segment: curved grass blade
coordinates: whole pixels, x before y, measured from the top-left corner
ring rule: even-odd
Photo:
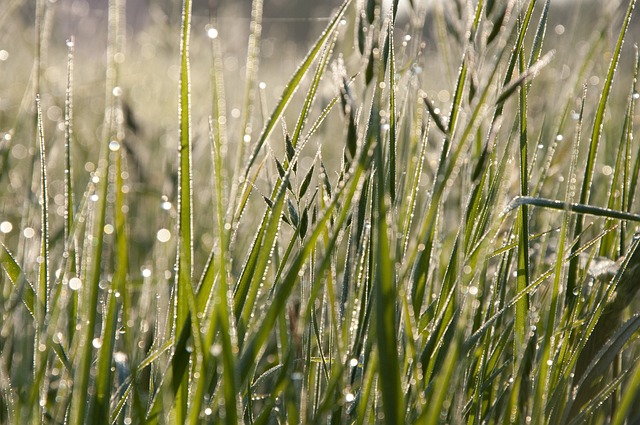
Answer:
[[[22,269],[18,264],[8,248],[0,241],[1,250],[0,251],[0,265],[7,275],[18,295],[31,315],[31,316],[35,318],[36,312],[36,304],[39,300],[32,285],[27,279]]]
[[[522,205],[530,205],[572,212],[583,215],[589,215],[599,217],[622,220],[627,220],[636,222],[640,222],[640,215],[621,211],[613,210],[606,208],[580,204],[581,203],[570,203],[543,198],[526,196],[518,196],[513,199],[502,214],[506,214]]]

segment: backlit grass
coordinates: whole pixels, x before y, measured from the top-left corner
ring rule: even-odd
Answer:
[[[40,0],[30,7],[11,1],[0,7],[0,69],[8,76],[0,84],[0,266],[0,423],[249,423],[396,423],[633,423],[639,420],[638,318],[634,314],[639,262],[635,197],[640,164],[638,141],[638,58],[635,1],[556,4],[542,0],[419,2],[344,1],[329,17],[301,55],[266,31],[269,2],[254,0],[248,21],[247,49],[237,54],[237,34],[215,8],[206,19],[190,0],[170,7],[149,6],[150,21],[143,29],[128,27],[125,0],[109,0],[104,36],[61,38],[70,2]],[[12,40],[16,31],[32,41]]]

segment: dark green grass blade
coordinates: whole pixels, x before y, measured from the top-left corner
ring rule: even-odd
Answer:
[[[380,120],[381,90],[376,90],[374,97],[369,120],[368,134],[369,142],[374,148],[374,159],[376,171],[376,200],[374,204],[373,221],[376,226],[375,244],[376,262],[375,277],[376,332],[375,336],[379,359],[379,371],[385,421],[397,424],[404,424],[405,410],[400,375],[400,361],[397,340],[397,325],[396,321],[397,307],[397,292],[393,252],[390,245],[388,220],[390,221],[388,210],[391,199],[385,176],[384,151],[380,131]],[[378,79],[380,83],[384,78],[384,69],[380,66]]]
[[[587,215],[612,219],[640,222],[640,215],[613,210],[605,208],[575,203],[566,203],[561,201],[535,197],[530,197],[516,197],[510,202],[505,211],[506,213],[524,204],[559,210],[561,211],[566,210],[581,215]]]

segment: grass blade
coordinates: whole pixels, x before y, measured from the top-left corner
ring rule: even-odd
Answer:
[[[588,155],[585,167],[585,172],[580,194],[579,204],[588,204],[589,202],[597,152],[600,143],[603,127],[604,117],[615,74],[619,60],[626,33],[630,23],[636,0],[630,0],[619,34],[616,45],[610,60],[609,67],[603,88],[600,94],[600,98],[594,121],[589,147]],[[566,298],[567,303],[573,305],[575,301],[574,292],[576,284],[578,264],[576,258],[570,262],[567,285]],[[577,216],[574,231],[574,238],[578,238],[582,232],[583,228],[583,217]]]

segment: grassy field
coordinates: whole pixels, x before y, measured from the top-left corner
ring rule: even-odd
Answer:
[[[640,20],[632,14],[636,0],[568,2],[533,0],[408,2],[405,9],[376,0],[345,0],[330,17],[296,18],[313,37],[309,42],[286,33],[287,17],[272,18],[269,1],[253,0],[250,16],[225,20],[215,10],[193,10],[191,1],[150,4],[145,25],[127,23],[125,0],[109,0],[109,7],[98,14],[83,1],[5,1],[0,6],[0,373],[0,424],[144,423],[308,424],[485,424],[628,424],[640,422],[640,319],[634,297],[640,286],[640,242],[636,195],[640,170],[638,56]]]

